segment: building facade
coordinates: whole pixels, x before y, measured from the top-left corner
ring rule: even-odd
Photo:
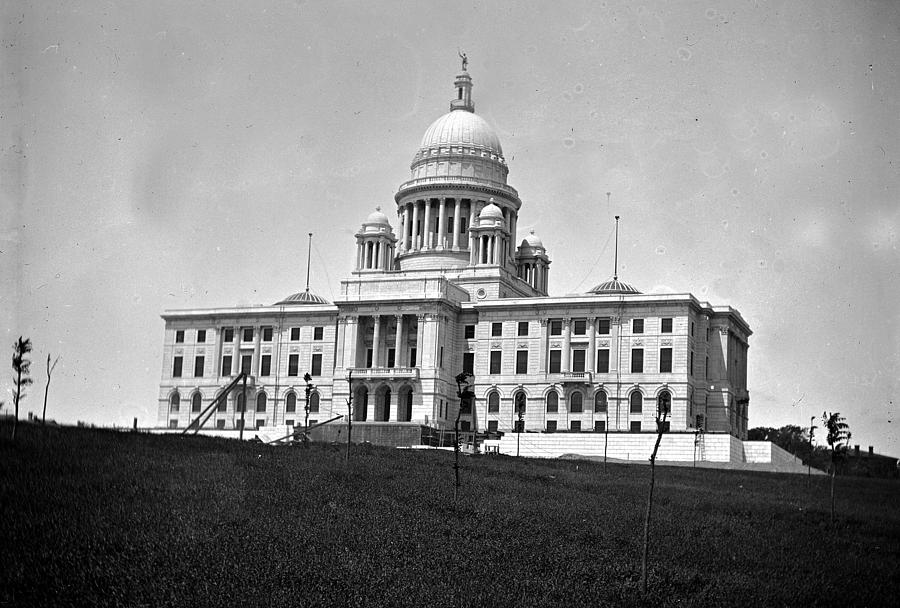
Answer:
[[[184,428],[216,399],[217,403],[204,428],[238,429],[242,413],[248,427],[292,426],[306,423],[306,373],[312,376],[308,420],[311,424],[350,414],[356,424],[403,424],[452,429],[460,407],[455,376],[464,370],[474,375],[475,400],[460,413],[462,429],[499,434],[514,432],[623,433],[654,432],[657,411],[667,410],[670,432],[719,432],[746,440],[748,414],[747,357],[750,328],[735,308],[709,305],[690,294],[645,294],[615,277],[580,295],[549,296],[550,257],[541,239],[532,232],[519,239],[516,226],[522,202],[507,181],[508,169],[498,137],[474,109],[471,77],[465,69],[456,76],[450,110],[428,128],[410,166],[411,174],[394,195],[397,212],[395,224],[378,208],[367,217],[356,234],[356,267],[341,283],[340,295],[333,304],[306,290],[270,306],[167,311],[158,414],[159,427]],[[241,371],[246,374],[246,394],[238,386],[228,387]]]

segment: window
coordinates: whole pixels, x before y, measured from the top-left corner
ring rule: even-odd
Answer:
[[[490,352],[490,361],[489,374],[501,374],[502,351],[495,350]]]
[[[475,325],[464,325],[464,339],[475,339]]]
[[[576,372],[584,372],[585,370],[586,350],[582,349],[574,349],[572,352],[572,367],[571,371]]]
[[[595,393],[595,400],[594,411],[597,413],[603,413],[607,411],[608,404],[608,400],[606,392],[602,390]]]
[[[256,422],[256,429],[259,429],[265,426],[265,420],[263,419],[257,419]]]
[[[692,377],[694,373],[694,353],[695,352],[691,351],[689,357],[689,373]]]
[[[462,420],[460,424],[460,430],[463,431],[467,431],[471,430],[471,425],[470,421],[466,420]]]
[[[492,421],[488,421],[488,432],[494,433],[498,431],[498,421],[496,420],[490,420]]]
[[[182,368],[183,356],[175,356],[173,360],[173,369],[172,376],[177,378],[182,376]]]
[[[184,334],[185,334],[184,330],[177,330],[175,336],[175,342],[178,343],[183,343],[184,341]]]
[[[217,407],[217,411],[220,412],[225,412],[227,408],[227,401],[224,396],[220,395],[222,397],[218,402]]]
[[[225,420],[217,420],[216,423],[216,428],[219,429],[224,429],[225,427]]]
[[[662,391],[659,395],[657,399],[657,410],[660,415],[665,414],[667,415],[671,413],[671,394],[667,391]]]
[[[171,419],[169,422],[169,428],[171,428],[173,429],[178,427],[178,420],[176,419]]]
[[[517,336],[521,337],[528,336],[529,328],[529,324],[526,320],[525,322],[518,322],[517,327]]]
[[[631,394],[629,399],[630,403],[630,414],[638,414],[642,413],[643,395],[638,391],[636,391]]]
[[[202,396],[200,392],[195,392],[193,396],[192,395],[191,408],[191,412],[201,412],[202,407]]]
[[[549,373],[560,373],[561,367],[561,350],[549,350]]]
[[[664,421],[660,421],[659,425],[661,428],[660,430],[665,433],[669,432],[670,430],[670,422],[671,421],[668,420]]]
[[[298,376],[299,366],[299,354],[289,354],[288,372],[288,376]]]
[[[550,336],[557,336],[562,335],[562,320],[550,320]]]
[[[644,331],[644,319],[633,319],[633,323],[632,332],[634,334],[642,334]]]
[[[314,327],[313,332],[313,340],[315,341],[319,341],[323,340],[324,332],[324,328],[322,327]]]
[[[631,421],[630,426],[630,431],[633,432],[640,432],[641,430],[641,422],[639,421]]]
[[[696,417],[696,428],[701,431],[705,430],[705,415],[703,414],[697,414]]]
[[[610,334],[610,318],[601,318],[598,321],[597,333],[602,335],[606,335]]]
[[[587,334],[587,328],[586,319],[574,320],[574,334],[581,336]]]
[[[548,432],[555,432],[557,429],[557,422],[555,421],[547,421],[546,426],[547,433]]]
[[[528,350],[519,350],[516,354],[516,367],[515,374],[526,374],[528,365]]]
[[[558,410],[558,394],[554,391],[550,391],[546,397],[546,409],[547,413],[556,413]]]
[[[573,432],[580,432],[581,430],[581,422],[576,420],[572,420],[574,421],[570,421],[570,431]]]
[[[373,364],[373,349],[369,348],[366,351],[366,368],[371,368]]]
[[[605,426],[605,421],[600,420],[596,420],[594,424],[594,431],[597,432],[605,432],[606,424]]]
[[[597,373],[609,373],[610,350],[606,348],[602,348],[598,349],[597,356]]]
[[[706,329],[706,341],[708,342],[710,339],[710,329],[708,326]]]
[[[313,391],[310,395],[309,402],[309,409],[310,413],[318,413],[319,411],[320,396],[319,396],[318,392]]]
[[[223,328],[223,342],[234,342],[234,328],[229,327],[227,328]]]
[[[575,392],[570,395],[569,401],[570,409],[571,413],[583,413],[583,396],[581,392]]]
[[[234,428],[239,430],[243,428],[244,424],[244,420],[236,420],[234,423]]]
[[[261,357],[260,376],[270,376],[271,372],[271,354],[263,354]]]
[[[514,403],[515,411],[516,415],[524,415],[526,410],[526,396],[524,392],[517,392],[514,398]]]
[[[270,325],[262,328],[262,341],[267,342],[271,342],[273,335],[273,329]]]
[[[322,376],[322,353],[315,353],[312,355],[311,368],[311,376]]]
[[[203,377],[204,371],[204,366],[205,356],[196,356],[195,359],[194,373],[194,377]]]
[[[673,318],[661,318],[661,333],[672,333],[673,329]]]
[[[502,336],[502,323],[496,322],[491,324],[491,337],[497,337]]]
[[[223,355],[222,360],[221,375],[226,376],[231,375],[232,363],[232,355]]]
[[[286,419],[285,421],[285,425],[292,427],[294,426],[294,420],[292,419]]]
[[[285,411],[288,413],[292,413],[296,411],[296,404],[297,398],[296,393],[292,392],[288,392],[286,399],[286,404]]]
[[[200,343],[205,343],[206,339],[206,330],[197,330],[197,342]]]
[[[473,375],[474,371],[474,353],[470,352],[464,352],[463,355],[463,363],[462,367],[463,371]]]
[[[444,347],[440,345],[439,352],[439,360],[438,364],[441,368],[443,367],[443,363]]]
[[[387,355],[387,368],[394,368],[396,365],[396,348],[388,348]]]
[[[660,348],[660,358],[659,369],[660,373],[672,373],[672,348]]]
[[[496,392],[492,392],[488,398],[488,413],[498,413],[500,405],[500,395]]]
[[[415,348],[410,348],[410,364],[409,362],[410,367],[415,367],[417,364],[417,349]]]
[[[257,395],[256,406],[256,412],[265,412],[267,405],[267,396],[265,392],[262,392]]]
[[[695,322],[691,321],[690,326],[690,334],[693,338],[694,334],[694,323]]]
[[[631,373],[643,373],[643,348],[636,348],[632,349],[631,356]]]
[[[242,393],[238,393],[236,400],[236,407],[235,412],[241,412],[245,411],[245,395]]]
[[[241,355],[241,372],[250,376],[251,372],[252,355],[250,354]]]
[[[300,328],[298,327],[294,327],[290,328],[290,340],[293,341],[299,341],[300,339]]]
[[[174,413],[178,412],[180,407],[180,396],[178,392],[176,392],[171,395],[170,400],[170,411]]]
[[[242,341],[249,342],[253,341],[254,332],[254,328],[242,328]]]
[[[708,379],[709,377],[709,357],[707,356],[705,360],[705,373],[704,377]]]

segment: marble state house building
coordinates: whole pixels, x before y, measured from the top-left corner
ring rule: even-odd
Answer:
[[[379,209],[368,215],[356,234],[356,268],[341,284],[340,296],[333,304],[306,290],[269,306],[165,311],[164,369],[159,395],[158,426],[183,429],[244,370],[248,376],[246,397],[236,388],[218,403],[204,428],[223,430],[239,428],[241,407],[246,400],[245,425],[257,427],[304,424],[304,373],[311,373],[310,424],[346,414],[352,376],[354,429],[368,425],[452,428],[459,405],[454,377],[462,370],[473,372],[476,401],[462,416],[463,429],[509,433],[521,424],[525,431],[598,437],[654,431],[657,407],[670,407],[670,431],[692,433],[696,429],[746,440],[749,398],[746,384],[749,326],[734,308],[703,303],[690,294],[644,294],[615,277],[580,295],[549,296],[550,258],[543,242],[534,233],[517,238],[517,223],[522,202],[507,181],[508,168],[498,136],[474,110],[471,78],[465,68],[456,76],[450,110],[428,127],[412,160],[410,178],[398,188],[396,229]]]

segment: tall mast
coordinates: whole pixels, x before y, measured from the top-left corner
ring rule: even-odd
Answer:
[[[306,292],[309,292],[309,288],[310,266],[311,240],[314,233],[308,233],[309,238],[308,247],[307,269],[306,286]]]
[[[615,247],[614,268],[614,280],[617,280],[617,264],[618,242],[618,233],[619,217],[621,216],[615,215],[616,225]]]

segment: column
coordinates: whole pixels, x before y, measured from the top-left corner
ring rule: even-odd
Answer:
[[[431,199],[426,199],[424,202],[424,215],[423,238],[423,244],[422,249],[427,250],[432,248],[431,219]]]
[[[259,376],[260,349],[261,341],[262,327],[258,324],[255,328],[255,333],[254,348],[251,360],[251,375]]]
[[[402,250],[405,252],[408,251],[410,246],[409,239],[410,224],[409,203],[404,205],[403,214]]]
[[[436,245],[437,249],[442,250],[444,249],[444,242],[446,230],[446,199],[442,197],[439,204],[438,229],[437,243]]]
[[[402,339],[403,317],[402,313],[397,315],[395,315],[396,319],[395,349],[395,367],[402,367]]]
[[[412,250],[419,250],[419,244],[418,239],[419,235],[418,231],[419,219],[419,205],[417,200],[412,203],[413,207],[412,234]]]
[[[588,364],[588,371],[592,372],[596,371],[596,317],[590,317],[587,324],[588,326],[589,337],[588,354],[587,360]]]
[[[563,318],[563,328],[564,340],[562,356],[562,371],[567,372],[571,371],[570,366],[571,320],[569,318]]]
[[[425,315],[417,315],[416,353],[417,362],[416,360],[417,367],[422,368],[423,343],[423,339],[425,320]]]
[[[517,214],[514,210],[510,210],[510,222],[509,229],[510,233],[511,245],[509,255],[511,259],[514,257],[516,248],[518,244],[516,235],[517,227]]]
[[[357,258],[356,269],[359,270],[362,268],[362,260],[363,256],[362,249],[363,249],[361,240],[357,240]]]
[[[373,345],[372,367],[376,368],[380,366],[380,339],[381,341],[380,332],[380,315],[373,315],[374,326]]]
[[[475,225],[475,217],[477,204],[475,200],[470,200],[469,207],[469,247],[470,249],[474,248],[475,244],[475,238],[471,230]]]
[[[461,199],[457,198],[455,200],[454,220],[453,235],[453,241],[452,246],[454,251],[458,251],[459,247],[461,224]]]

